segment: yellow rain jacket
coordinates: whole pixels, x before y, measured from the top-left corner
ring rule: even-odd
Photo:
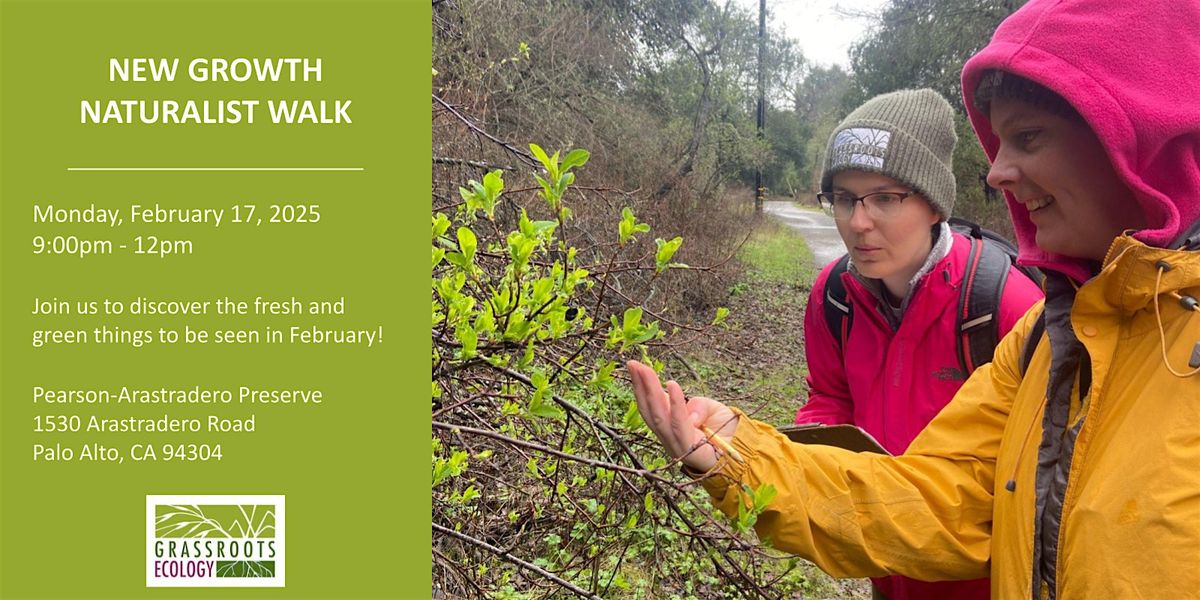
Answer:
[[[793,444],[767,425],[742,416],[733,443],[747,462],[739,464],[724,456],[704,483],[718,508],[736,514],[742,486],[774,485],[779,494],[755,525],[776,547],[805,556],[834,576],[863,577],[893,573],[930,581],[991,576],[993,599],[1019,599],[1050,594],[1033,583],[1036,479],[1051,351],[1046,337],[1039,338],[1023,376],[1020,364],[1028,335],[1042,308],[1039,304],[1001,341],[992,364],[981,367],[901,457],[855,454],[838,448]],[[1078,427],[1062,503],[1057,553],[1057,599],[1183,598],[1200,596],[1200,374],[1181,379],[1167,370],[1192,371],[1187,365],[1200,336],[1200,312],[1186,310],[1172,293],[1200,297],[1200,253],[1153,248],[1124,235],[1113,243],[1101,273],[1078,288],[1070,312],[1073,329],[1091,360],[1090,392],[1080,400],[1078,380],[1072,393],[1068,423]],[[1160,260],[1170,266],[1159,278]]]

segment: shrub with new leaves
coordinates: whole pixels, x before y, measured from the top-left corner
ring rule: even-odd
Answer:
[[[549,155],[536,145],[529,146],[542,168],[531,186],[510,193],[500,170],[492,171],[458,189],[462,202],[443,208],[432,216],[432,473],[435,591],[449,596],[550,597],[567,591],[587,597],[709,596],[774,596],[787,588],[766,591],[766,577],[780,574],[774,559],[740,536],[770,499],[771,490],[746,490],[752,501],[733,523],[715,518],[706,498],[666,459],[641,420],[626,384],[615,380],[619,361],[628,357],[654,362],[651,352],[683,333],[695,336],[720,323],[729,312],[722,308],[709,324],[672,323],[621,283],[639,281],[638,294],[652,294],[654,282],[688,266],[673,261],[683,238],[648,240],[651,228],[625,206],[613,218],[610,230],[582,236],[580,247],[565,239],[572,217],[570,189],[590,156],[584,149]]]

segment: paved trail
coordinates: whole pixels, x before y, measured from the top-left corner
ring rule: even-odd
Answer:
[[[844,254],[846,250],[832,218],[820,212],[798,209],[791,201],[764,201],[763,210],[787,225],[800,231],[813,252],[815,268],[819,269]]]

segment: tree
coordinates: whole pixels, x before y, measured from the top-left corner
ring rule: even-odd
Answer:
[[[1026,0],[893,0],[880,13],[871,34],[850,49],[854,83],[844,98],[844,110],[849,110],[875,95],[900,89],[928,87],[939,91],[956,108],[959,143],[955,153],[954,171],[957,184],[956,213],[1002,232],[1011,233],[1006,211],[997,194],[989,193],[985,183],[988,164],[965,117],[959,76],[966,60],[987,44],[999,23],[1023,5]]]
[[[986,44],[999,23],[1023,4],[1026,0],[893,0],[881,12],[871,34],[851,48],[851,61],[855,85],[847,100],[848,106],[853,107],[878,94],[905,88],[930,87],[940,92],[961,111],[960,75],[963,63]]]

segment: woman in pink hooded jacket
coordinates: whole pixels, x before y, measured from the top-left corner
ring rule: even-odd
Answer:
[[[989,351],[1042,295],[1040,288],[1017,269],[999,249],[989,247],[991,263],[981,269],[978,258],[985,242],[951,230],[947,223],[956,195],[951,163],[955,140],[953,108],[933,89],[895,91],[875,97],[848,115],[834,130],[827,145],[820,200],[834,220],[849,253],[825,267],[812,288],[805,316],[805,343],[809,372],[809,401],[797,412],[796,423],[854,424],[868,431],[889,453],[902,454],[914,438],[954,395],[977,365],[962,352],[961,311],[965,287],[989,288],[984,297],[995,304],[985,316],[972,318],[980,329],[975,333]],[[888,600],[988,599],[989,580],[925,582],[898,576],[875,578],[872,582]]]
[[[686,396],[672,381],[664,394],[654,370],[631,362],[639,410],[669,453],[703,475],[703,484],[721,510],[735,514],[746,501],[744,490],[772,484],[778,494],[754,524],[778,546],[804,555],[835,576],[902,574],[926,581],[991,576],[993,598],[1001,600],[1167,598],[1193,597],[1200,588],[1200,250],[1200,19],[1200,0],[1031,0],[1001,24],[993,38],[964,68],[963,87],[969,117],[992,163],[987,181],[1005,192],[1023,260],[1047,271],[1046,302],[1030,311],[997,346],[994,361],[978,368],[951,401],[900,456],[857,454],[839,448],[793,444],[774,430],[712,399]]]

